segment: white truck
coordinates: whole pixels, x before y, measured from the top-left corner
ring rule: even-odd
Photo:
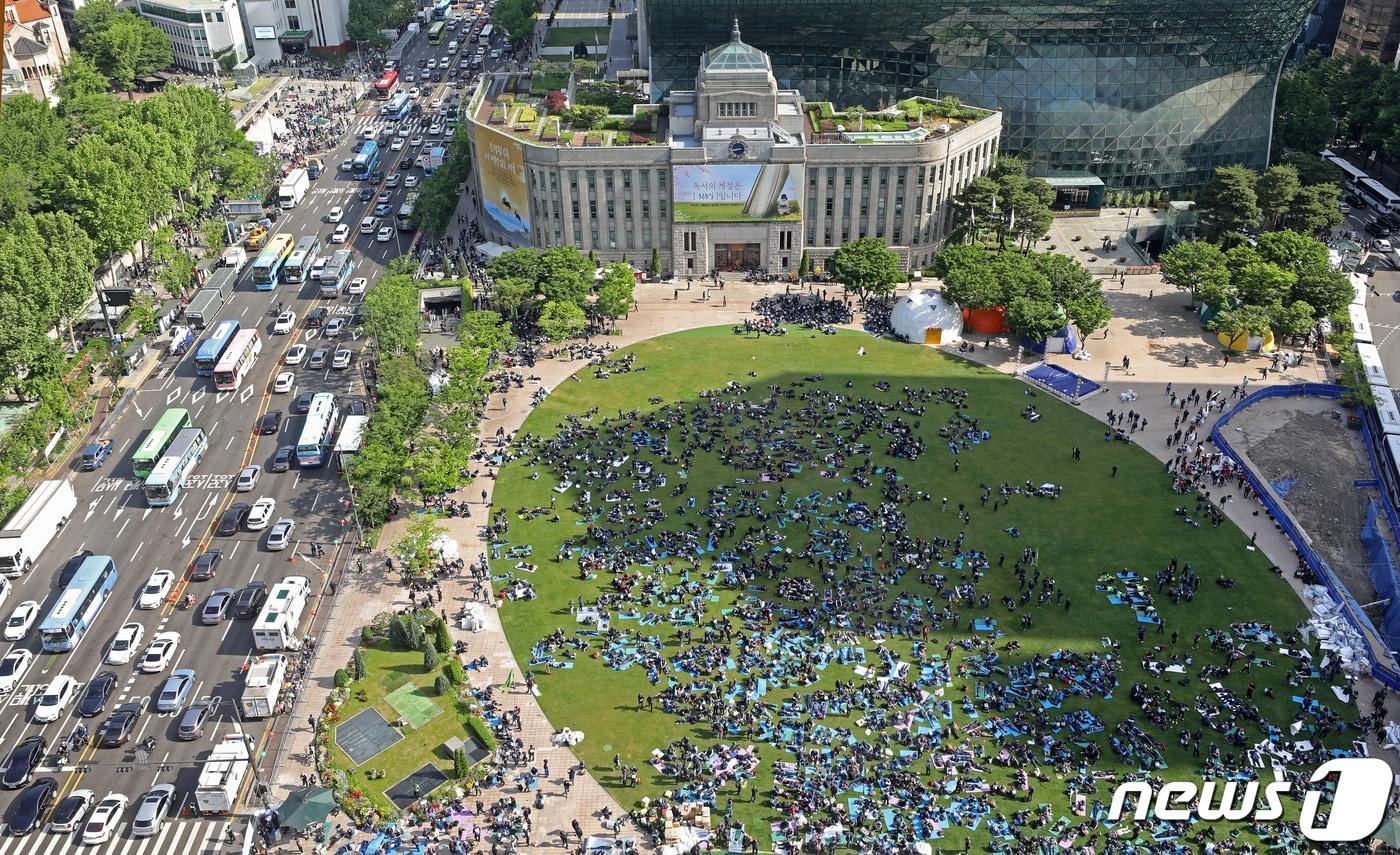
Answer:
[[[278,654],[267,654],[254,659],[245,674],[243,693],[240,699],[240,706],[243,718],[264,718],[272,716],[276,708],[285,677],[287,662],[286,656]]]
[[[217,744],[201,767],[195,794],[198,809],[202,815],[230,815],[237,802],[243,785],[251,771],[251,749],[249,737],[237,733],[227,735]]]
[[[240,246],[231,246],[224,250],[221,257],[221,262],[223,266],[232,268],[236,271],[240,271],[247,263],[249,259],[246,249]]]
[[[291,170],[283,180],[277,191],[278,206],[283,209],[293,209],[304,197],[309,187],[310,181],[308,173],[304,167]]]
[[[302,639],[300,633],[300,621],[311,594],[311,581],[305,576],[294,575],[286,577],[272,588],[261,612],[254,622],[252,629],[254,649],[260,652],[301,649]]]
[[[66,480],[47,480],[37,484],[24,503],[13,514],[0,530],[0,575],[13,578],[28,572],[43,551],[75,511],[77,504],[76,493]]]
[[[435,146],[429,150],[427,159],[424,164],[424,170],[425,174],[432,174],[432,172],[441,167],[445,161],[446,155],[446,148],[441,146]]]

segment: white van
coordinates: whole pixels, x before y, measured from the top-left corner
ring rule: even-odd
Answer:
[[[377,227],[378,219],[373,216],[366,216],[361,221],[359,229],[360,233],[365,234],[372,234]]]
[[[336,228],[332,234],[331,241],[338,244],[343,244],[348,241],[350,234],[350,225],[341,222]]]
[[[457,40],[451,40],[448,45],[448,53],[454,53],[458,50],[459,44]]]

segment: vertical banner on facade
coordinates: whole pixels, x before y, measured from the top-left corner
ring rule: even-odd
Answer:
[[[528,235],[530,231],[527,185],[524,163],[523,143],[510,136],[490,128],[478,126],[476,133],[476,153],[480,167],[482,201],[487,216],[508,233]]]

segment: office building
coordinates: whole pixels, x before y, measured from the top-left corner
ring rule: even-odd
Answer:
[[[663,103],[642,103],[602,121],[600,130],[569,130],[559,115],[548,115],[544,99],[519,94],[529,88],[518,74],[486,75],[468,104],[467,121],[481,212],[478,221],[490,239],[507,245],[543,248],[572,244],[604,261],[628,260],[644,268],[656,249],[663,269],[697,277],[717,270],[796,274],[805,250],[818,268],[841,245],[867,235],[888,241],[907,266],[924,267],[951,230],[952,197],[991,165],[998,152],[1001,115],[992,111],[916,98],[886,108],[838,111],[829,103],[806,101],[798,91],[779,87],[768,56],[742,41],[736,22],[729,40],[699,56],[694,90],[673,90]]]
[[[1092,174],[1114,188],[1182,187],[1202,184],[1216,167],[1240,163],[1263,168],[1269,152],[1274,88],[1279,66],[1315,0],[1186,0],[1174,4],[1143,0],[1103,0],[1085,5],[889,0],[639,0],[639,54],[649,63],[652,82],[662,92],[692,85],[695,56],[721,39],[731,17],[740,16],[747,39],[770,55],[780,85],[835,104],[887,104],[910,95],[953,96],[1003,112],[1003,150],[1026,158],[1038,176]]]
[[[219,63],[224,60],[228,69],[247,58],[249,53],[238,7],[234,0],[137,0],[137,10],[170,37],[174,53],[174,66],[200,74],[212,74],[220,70]]]
[[[1400,0],[1345,0],[1345,5],[1336,37],[1333,52],[1334,56],[1349,61],[1369,58],[1386,65],[1394,65],[1397,59],[1397,50],[1400,46]]]
[[[347,31],[349,0],[239,0],[244,14],[254,61],[261,65],[287,60],[295,62],[297,57],[310,52],[347,52],[354,47]]]

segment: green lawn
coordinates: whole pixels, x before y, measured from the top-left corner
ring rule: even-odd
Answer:
[[[968,625],[980,613],[994,617],[1022,649],[1000,654],[1004,665],[1063,648],[1102,657],[1105,636],[1122,640],[1122,667],[1112,699],[1068,697],[1051,718],[1086,708],[1103,720],[1101,768],[1122,771],[1108,743],[1116,723],[1133,716],[1164,744],[1169,777],[1198,777],[1200,761],[1176,745],[1176,730],[1158,731],[1129,699],[1129,686],[1139,682],[1167,689],[1188,708],[1205,687],[1195,669],[1225,662],[1202,637],[1199,649],[1189,650],[1193,634],[1246,619],[1270,622],[1283,634],[1306,616],[1303,605],[1235,526],[1187,528],[1172,508],[1192,500],[1173,493],[1159,463],[1138,447],[1104,441],[1102,424],[1042,393],[1033,400],[1043,417],[1034,424],[1018,416],[1028,400],[1022,382],[934,351],[847,332],[825,337],[794,329],[786,337],[741,338],[723,326],[674,334],[629,347],[645,370],[597,380],[590,369],[580,370],[581,382],[560,384],[525,424],[522,433],[552,435],[563,418],[597,407],[592,428],[622,410],[658,410],[650,396],[686,402],[732,381],[751,386],[750,401],[790,382],[892,401],[902,386],[960,388],[970,392],[968,413],[992,436],[955,460],[936,432],[953,411],[948,404],[928,403],[919,431],[929,445],[918,461],[886,457],[879,431],[866,434],[875,466],[895,466],[911,488],[931,492],[934,501],[903,505],[912,535],[952,539],[965,530],[965,548],[985,549],[993,564],[978,589],[991,595],[990,610],[961,606],[963,628],[929,635],[940,657],[944,642],[971,636]],[[555,726],[583,730],[588,738],[576,749],[595,775],[627,806],[677,786],[647,763],[649,753],[685,736],[705,744],[716,742],[707,726],[686,726],[670,714],[636,711],[636,696],[659,692],[640,667],[612,671],[590,655],[599,646],[594,638],[573,669],[535,670],[543,707]],[[494,497],[495,508],[510,512],[509,543],[531,545],[538,572],[520,575],[537,586],[538,599],[507,604],[500,614],[519,662],[529,662],[532,645],[558,627],[571,636],[577,628],[567,604],[611,590],[612,575],[580,582],[576,563],[553,561],[562,540],[586,534],[568,508],[579,492],[556,495],[554,474],[521,458],[503,467]],[[1136,641],[1137,622],[1128,606],[1113,606],[1094,588],[1098,575],[1130,568],[1148,580],[1174,557],[1195,567],[1203,583],[1193,603],[1175,605],[1161,593],[1155,597],[1168,634],[1148,633],[1145,646]],[[1054,577],[1074,605],[1033,608],[1034,629],[1018,632],[1018,616],[999,605],[1000,596],[1020,594],[1011,564],[1026,546],[1038,547],[1042,575]],[[1267,719],[1286,728],[1296,715],[1283,663],[1225,677],[1222,682],[1243,698],[1250,680],[1258,685],[1253,700]],[[672,475],[668,487],[635,497],[658,498],[669,512],[691,497],[704,509],[709,487],[755,476],[702,451],[689,468],[686,498],[670,497],[676,468],[655,464]],[[768,824],[778,818],[763,802],[772,784],[773,761],[794,759],[784,749],[761,744],[760,802],[735,804],[735,814],[769,851]],[[1139,665],[1149,645],[1166,645],[1172,630],[1182,633],[1176,651],[1195,656],[1185,684],[1156,680]],[[852,499],[879,505],[879,477],[871,489],[820,476],[811,465],[782,485],[791,496],[852,489]],[[1019,496],[998,514],[980,506],[981,484],[1022,483],[1063,485],[1059,500]],[[1050,801],[1054,815],[1074,821],[1063,781],[1036,782],[1033,802],[1004,798],[997,808],[1007,814]],[[762,700],[776,704],[799,693],[832,688],[833,681],[858,679],[849,668],[832,663],[809,689],[771,690]],[[973,692],[975,680],[956,674],[968,653],[954,650],[952,680],[946,691],[960,726],[970,725],[958,703]],[[667,658],[679,651],[669,622],[644,629],[614,613],[613,628],[662,636]],[[979,852],[991,841],[985,821],[974,834],[955,826],[935,845],[959,848],[967,835]],[[611,762],[615,753],[641,771],[641,788],[622,790]],[[720,587],[720,601],[707,606],[706,620],[719,618],[741,592]],[[518,510],[549,505],[555,498],[561,522],[552,524],[548,513],[526,521]],[[782,530],[795,554],[807,541],[801,523]],[[883,642],[907,661],[914,660],[909,639],[898,637]],[[874,553],[879,535],[852,528],[847,531]],[[910,573],[898,588],[916,594],[927,592]],[[991,765],[987,780],[1006,783],[1011,770]],[[694,511],[679,520],[673,512],[664,527],[705,520]],[[954,513],[959,503],[966,504],[973,520],[964,527]],[[828,717],[823,723],[863,731],[850,719]],[[672,454],[684,449],[677,427],[668,434]],[[1250,643],[1248,650],[1278,660],[1275,649]],[[1217,575],[1238,580],[1229,591],[1212,584]],[[1189,711],[1180,726],[1198,729],[1201,717]],[[513,573],[514,561],[499,560],[493,574]],[[1352,736],[1333,734],[1328,745],[1348,745]],[[1089,799],[1111,799],[1111,789],[1102,786]],[[872,388],[879,379],[891,383],[891,395]],[[995,755],[995,740],[971,740]],[[784,397],[778,406],[799,409],[801,401]],[[1331,692],[1319,683],[1317,696],[1332,704]],[[873,659],[875,644],[867,635],[860,640]],[[1260,728],[1250,727],[1249,743],[1263,739]],[[1083,463],[1072,462],[1070,449],[1083,449]],[[723,788],[719,813],[734,788]],[[1275,688],[1275,699],[1262,697],[1266,685]],[[594,506],[609,507],[595,489]],[[757,521],[741,517],[739,532]],[[615,487],[633,489],[626,476]],[[699,562],[707,571],[714,552]],[[865,458],[847,460],[845,472]]]
[[[392,725],[401,715],[384,697],[409,685],[418,686],[422,695],[443,712],[431,716],[421,727],[403,729],[404,738],[357,769],[347,755],[335,743],[332,728],[331,767],[347,773],[349,789],[361,789],[383,817],[397,810],[384,794],[385,790],[430,761],[452,777],[452,757],[440,746],[451,737],[467,739],[472,716],[458,706],[453,696],[437,696],[432,685],[441,668],[425,673],[422,652],[390,649],[387,641],[376,646],[363,648],[367,676],[363,680],[351,683],[349,699],[338,714],[338,722],[347,721],[367,707],[373,707]],[[371,781],[366,774],[370,769],[385,771],[384,777]],[[422,707],[424,698],[420,696],[413,699]]]
[[[610,28],[605,26],[594,27],[586,26],[577,27],[561,26],[556,26],[548,29],[545,41],[545,47],[573,47],[581,42],[591,48],[596,45],[606,48],[609,40]]]

